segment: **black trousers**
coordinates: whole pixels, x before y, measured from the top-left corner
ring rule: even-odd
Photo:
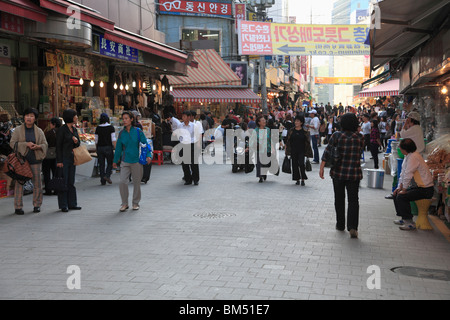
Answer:
[[[341,180],[333,179],[334,190],[335,198],[335,207],[337,223],[336,226],[339,230],[344,230],[346,221],[345,216],[345,210],[346,190],[347,192],[348,201],[347,220],[347,230],[349,231],[352,229],[358,230],[359,222],[359,189],[360,181]]]
[[[293,180],[296,181],[302,180],[306,180],[308,179],[306,174],[305,165],[305,158],[304,154],[296,153],[292,153],[291,157],[292,167]]]
[[[114,154],[113,147],[111,146],[101,146],[97,148],[97,151],[98,159],[101,182],[104,183],[106,178],[110,178],[112,173],[112,166],[114,158]],[[106,160],[107,166],[105,163]]]
[[[374,162],[374,167],[375,169],[379,169],[379,160],[378,151],[379,145],[375,143],[370,143],[370,148],[371,154],[373,158]]]
[[[403,220],[412,220],[413,216],[411,213],[411,207],[410,202],[423,199],[432,199],[434,194],[434,187],[424,188],[417,187],[417,188],[408,189],[406,194],[398,194],[393,198],[396,211],[398,216],[402,217]]]
[[[191,152],[190,158],[191,158],[189,163],[182,163],[182,167],[186,183],[199,182],[200,178],[198,159],[196,159],[195,144],[191,144],[190,146]],[[199,154],[197,151],[197,155]],[[183,156],[182,153],[181,156]]]
[[[55,177],[56,172],[56,168],[57,162],[56,164],[56,159],[44,159],[42,163],[42,168],[44,180],[45,190],[46,193],[49,193],[54,191],[48,188],[49,182],[51,178]]]

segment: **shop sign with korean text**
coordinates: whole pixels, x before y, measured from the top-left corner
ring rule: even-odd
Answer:
[[[174,0],[159,0],[159,10],[160,14],[178,15],[193,16],[218,16],[222,17],[231,18],[233,13],[232,12],[232,1],[196,1]]]
[[[0,29],[9,32],[23,35],[24,33],[24,18],[17,16],[4,12],[0,12]]]
[[[57,55],[58,64],[57,65],[57,72],[61,74],[67,75],[76,78],[80,78],[97,81],[109,82],[108,69],[108,64],[104,61],[97,61],[96,60],[94,64],[91,59],[74,55],[58,52]]]
[[[310,25],[288,24],[269,23],[248,21],[239,21],[239,54],[244,55],[286,55],[309,56],[313,55],[334,56],[370,55],[370,47],[364,44],[367,38],[369,27],[358,25]]]
[[[129,62],[138,63],[143,64],[143,58],[140,51],[138,49],[119,43],[105,39],[102,35],[97,34],[93,34],[93,52],[110,58],[117,59]]]

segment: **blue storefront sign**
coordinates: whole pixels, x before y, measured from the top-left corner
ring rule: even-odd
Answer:
[[[143,63],[142,59],[140,59],[140,53],[138,49],[119,43],[105,39],[103,35],[93,34],[94,41],[93,50],[94,52],[104,56],[125,61],[137,63]]]

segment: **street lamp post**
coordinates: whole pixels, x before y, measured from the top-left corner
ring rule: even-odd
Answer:
[[[260,56],[260,76],[261,88],[262,104],[262,108],[263,114],[267,115],[269,113],[267,101],[266,73],[266,68],[265,56]],[[275,4],[275,0],[251,0],[250,5],[257,8],[258,14],[260,21],[264,21],[267,15],[267,9],[271,7]]]

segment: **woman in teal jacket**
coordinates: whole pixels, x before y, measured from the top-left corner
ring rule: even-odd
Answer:
[[[123,212],[129,209],[128,200],[129,194],[128,185],[130,174],[132,178],[134,187],[133,192],[132,210],[139,210],[139,203],[141,199],[141,192],[140,185],[143,174],[143,167],[139,162],[140,144],[147,144],[147,140],[143,132],[137,128],[133,126],[134,120],[134,116],[132,113],[125,111],[122,115],[124,129],[120,132],[116,147],[113,167],[117,169],[117,165],[121,160],[120,175],[120,191],[122,202],[120,212]],[[150,153],[147,159],[147,164],[150,164],[151,160]]]

